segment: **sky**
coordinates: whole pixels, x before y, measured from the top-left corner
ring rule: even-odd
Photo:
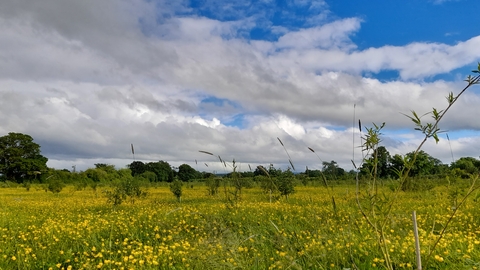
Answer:
[[[289,0],[227,1],[223,0],[177,1],[112,0],[52,1],[2,0],[0,7],[0,136],[16,131],[32,136],[52,168],[85,170],[103,162],[123,169],[134,160],[148,162],[163,160],[174,166],[188,164],[200,171],[227,172],[233,170],[219,163],[217,156],[228,162],[236,160],[237,170],[246,171],[261,165],[287,169],[290,158],[297,172],[322,168],[322,161],[335,161],[346,170],[354,169],[351,160],[360,165],[362,158],[359,118],[364,128],[385,123],[381,144],[392,154],[405,154],[415,150],[423,138],[407,115],[414,111],[422,115],[436,108],[441,111],[448,105],[445,98],[450,92],[457,94],[466,84],[464,80],[480,63],[480,31],[477,14],[480,4],[478,0],[367,0]],[[439,143],[429,140],[422,149],[447,164],[463,156],[480,157],[480,85],[466,90],[439,124],[442,132]],[[427,115],[421,120],[428,123],[432,118]],[[209,151],[213,156],[198,151]]]

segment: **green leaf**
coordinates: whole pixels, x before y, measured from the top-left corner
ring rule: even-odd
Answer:
[[[440,117],[444,110],[437,111],[437,109],[435,108],[433,108],[432,112],[434,120],[438,121],[440,118]]]
[[[446,98],[448,103],[451,104],[453,103],[455,99],[454,96],[453,92],[450,92]]]

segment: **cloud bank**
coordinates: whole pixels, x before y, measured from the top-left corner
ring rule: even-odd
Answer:
[[[216,160],[197,152],[201,150],[212,152],[226,160],[238,160],[245,171],[249,165],[272,164],[285,168],[289,161],[276,137],[284,142],[297,168],[320,168],[321,164],[306,147],[312,147],[325,161],[334,160],[347,169],[351,168],[350,160],[362,157],[358,148],[360,135],[355,127],[354,116],[365,124],[387,122],[384,143],[392,154],[413,151],[421,138],[414,132],[412,123],[403,115],[415,110],[421,114],[435,107],[441,109],[447,105],[444,96],[463,88],[462,76],[455,80],[441,80],[434,77],[476,64],[480,57],[480,35],[452,44],[414,42],[399,46],[384,46],[360,50],[351,38],[361,30],[363,20],[357,17],[334,18],[323,1],[290,1],[291,9],[274,8],[269,1],[241,1],[231,5],[221,5],[216,1],[207,1],[201,6],[194,7],[185,2],[127,0],[123,1],[48,1],[36,2],[7,0],[0,3],[0,134],[17,131],[31,135],[41,145],[43,154],[49,158],[49,166],[66,169],[76,164],[80,170],[92,167],[95,162],[112,163],[120,167],[132,162],[130,144],[134,143],[137,160],[150,161],[166,160],[175,165],[186,163],[190,165],[208,163],[209,167],[197,167],[199,171],[223,170]],[[480,125],[477,119],[478,89],[465,93],[441,125],[453,138],[450,144],[444,139],[437,145],[427,143],[425,151],[445,162],[451,161],[450,146],[456,156],[477,156],[480,137],[474,134],[462,135],[462,130],[478,130]],[[398,72],[398,77],[383,81],[378,75],[385,71]],[[256,34],[263,31],[260,39]],[[299,12],[309,16],[300,17]]]

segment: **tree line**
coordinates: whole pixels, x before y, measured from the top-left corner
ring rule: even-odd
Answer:
[[[50,177],[55,177],[67,183],[77,181],[108,182],[127,177],[131,177],[150,182],[171,182],[177,179],[185,182],[219,177],[211,172],[200,172],[187,164],[183,164],[178,167],[171,166],[167,161],[148,162],[134,161],[125,168],[117,169],[113,165],[100,163],[94,164],[95,168],[90,168],[82,172],[74,173],[66,169],[58,170],[48,168],[46,164],[48,159],[40,154],[40,145],[34,142],[31,136],[19,133],[11,133],[0,138],[0,180],[20,183],[33,181],[44,182]],[[448,176],[452,176],[460,178],[467,178],[480,172],[480,160],[472,157],[462,157],[448,165],[433,157],[421,150],[410,170],[410,177],[430,176],[442,178]],[[253,170],[241,172],[232,172],[221,176],[230,177],[254,178],[258,176],[280,177],[284,174],[291,174],[300,179],[309,179],[342,180],[355,178],[357,171],[353,170],[347,171],[339,166],[337,162],[333,160],[329,162],[323,161],[320,169],[312,170],[307,167],[303,172],[293,174],[290,169],[282,170],[271,165],[267,166],[258,166]],[[374,175],[379,179],[396,179],[405,164],[409,164],[408,160],[413,159],[413,151],[402,156],[397,154],[392,156],[384,146],[380,146],[375,151],[362,165],[358,170],[360,177]]]

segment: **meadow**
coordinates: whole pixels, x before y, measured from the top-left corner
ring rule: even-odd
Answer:
[[[116,206],[108,204],[101,188],[78,190],[70,185],[57,194],[44,191],[43,187],[32,185],[29,191],[22,187],[0,188],[0,269],[370,269],[384,269],[384,261],[374,233],[356,206],[355,185],[338,184],[329,188],[310,183],[306,186],[297,185],[293,195],[273,202],[257,187],[243,189],[240,199],[234,203],[227,203],[223,192],[211,197],[202,183],[189,183],[184,189],[181,203],[177,201],[167,186],[148,187],[148,196]],[[388,248],[395,269],[415,269],[415,248],[411,214],[415,210],[417,215],[422,254],[427,254],[452,212],[452,186],[439,185],[429,190],[420,192],[400,192],[385,230]],[[480,203],[475,192],[457,213],[433,253],[428,269],[480,269]],[[379,186],[379,193],[388,196],[393,192],[386,186]],[[332,194],[335,199],[335,208],[332,204]]]

